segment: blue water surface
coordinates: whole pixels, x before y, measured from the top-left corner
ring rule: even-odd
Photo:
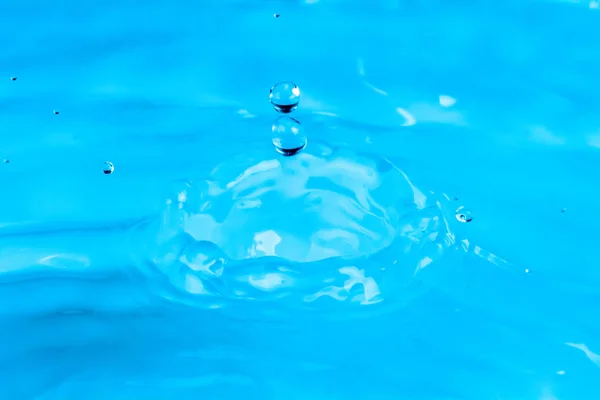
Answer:
[[[581,400],[600,398],[600,318],[599,193],[600,171],[600,54],[598,2],[590,1],[293,0],[119,1],[90,2],[26,0],[0,3],[0,260],[0,398],[14,400],[300,399]],[[293,80],[301,89],[300,107],[293,113],[307,132],[309,146],[296,156],[284,157],[273,149],[271,126],[278,116],[268,100],[270,86],[282,80]],[[460,207],[473,217],[469,223],[455,214]],[[112,161],[114,173],[103,174],[103,162]]]

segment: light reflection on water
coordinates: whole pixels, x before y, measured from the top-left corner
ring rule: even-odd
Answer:
[[[255,398],[508,399],[596,399],[599,349],[597,242],[597,214],[598,148],[597,14],[587,2],[390,2],[319,2],[261,4],[243,1],[165,5],[122,3],[77,7],[62,3],[42,7],[33,0],[4,6],[0,29],[6,39],[0,59],[0,154],[0,180],[0,398],[19,399]],[[287,78],[299,83],[304,93],[298,113],[310,141],[306,151],[289,159],[280,158],[271,147],[273,116],[268,103],[268,87]],[[454,214],[461,205],[473,212],[473,222],[460,224]],[[115,164],[114,173],[104,175],[100,168],[107,159]]]

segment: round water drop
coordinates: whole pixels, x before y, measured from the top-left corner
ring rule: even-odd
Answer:
[[[295,110],[298,106],[300,98],[300,91],[297,85],[289,80],[275,84],[271,89],[269,98],[276,111],[283,113],[289,113]]]
[[[306,146],[307,142],[307,138],[304,132],[304,129],[300,123],[300,122],[290,117],[284,116],[276,120],[272,127],[272,134],[273,132],[272,142],[278,152],[285,156],[292,156],[303,150]]]
[[[463,205],[456,210],[456,214],[455,215],[458,221],[461,222],[465,223],[467,222],[471,222],[472,220],[471,212],[463,207]]]
[[[103,173],[109,175],[107,174],[112,174],[114,171],[114,166],[112,162],[106,161],[105,161],[103,165]]]

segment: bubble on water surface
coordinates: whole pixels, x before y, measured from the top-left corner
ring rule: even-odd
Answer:
[[[457,220],[464,223],[471,222],[472,220],[471,212],[463,206],[460,206],[456,211],[455,215]]]
[[[109,161],[105,161],[103,164],[103,166],[102,170],[104,174],[112,174],[114,171],[114,167],[113,163]]]
[[[269,98],[276,111],[283,113],[289,113],[295,110],[299,104],[300,96],[300,90],[294,82],[287,81],[276,83],[271,89]]]
[[[295,119],[286,116],[282,116],[276,120],[272,127],[272,142],[278,152],[285,156],[292,156],[303,150],[307,144],[307,138],[303,126]]]

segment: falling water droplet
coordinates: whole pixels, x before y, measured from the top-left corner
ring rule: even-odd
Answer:
[[[458,221],[461,222],[465,223],[467,222],[471,222],[472,220],[471,212],[468,210],[463,207],[465,206],[461,206],[456,210],[456,214],[455,215]]]
[[[275,17],[273,18],[279,18],[280,14],[276,13],[272,15]]]
[[[6,164],[10,163],[10,160],[8,159],[3,159],[3,162]]]
[[[57,114],[58,116],[59,112],[58,110],[54,110],[53,112],[56,116]]]
[[[114,171],[114,167],[113,163],[109,161],[105,161],[103,165],[103,173],[108,175],[113,173]]]
[[[288,81],[276,83],[271,89],[269,98],[276,111],[283,113],[289,113],[295,110],[298,106],[300,98],[300,90],[294,82]]]
[[[290,117],[284,116],[276,120],[272,127],[272,142],[278,152],[285,156],[292,156],[298,153],[304,149],[307,143],[307,138],[300,122]]]
[[[11,78],[9,78],[13,81],[16,81],[17,79],[17,77],[15,76],[11,76]]]

